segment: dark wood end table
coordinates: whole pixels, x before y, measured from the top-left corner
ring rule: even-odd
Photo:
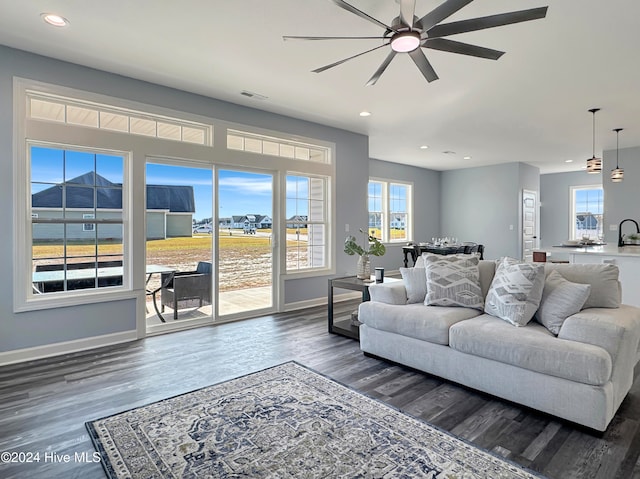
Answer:
[[[328,332],[345,336],[354,339],[359,340],[359,327],[351,324],[350,318],[334,322],[334,288],[358,291],[362,292],[362,302],[370,301],[369,290],[369,286],[376,283],[372,281],[367,282],[363,280],[359,279],[355,276],[344,277],[334,278],[328,280]],[[389,278],[385,277],[383,282],[386,283],[400,281],[398,278]]]

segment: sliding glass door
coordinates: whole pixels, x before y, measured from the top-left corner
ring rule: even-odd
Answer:
[[[244,315],[249,312],[272,309],[274,304],[274,239],[273,204],[274,178],[272,174],[259,173],[251,171],[220,169],[217,173],[218,215],[218,250],[217,254],[218,272],[218,315],[223,316]]]
[[[185,327],[212,322],[214,301],[213,286],[214,263],[213,258],[213,234],[215,230],[212,211],[213,201],[213,168],[185,163],[159,161],[146,163],[146,260],[147,330],[151,332]]]

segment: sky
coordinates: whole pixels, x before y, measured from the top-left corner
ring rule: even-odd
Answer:
[[[95,170],[100,175],[115,183],[122,183],[124,160],[121,156],[98,155],[88,152],[69,151],[33,146],[31,150],[32,193]],[[265,174],[218,169],[219,218],[238,215],[255,214],[272,216],[272,198],[273,180],[271,175]],[[213,173],[211,169],[153,163],[148,163],[146,169],[146,184],[163,185],[187,185],[193,187],[196,206],[194,218],[197,222],[212,217],[213,189]],[[308,181],[302,178],[287,177],[287,218],[296,214],[307,215]],[[297,197],[297,201],[291,197]]]
[[[603,193],[602,188],[597,187],[592,189],[578,189],[575,191],[576,199],[575,207],[577,213],[582,213],[603,214]]]
[[[272,216],[272,179],[271,175],[260,174],[226,170],[219,170],[219,217],[230,217],[234,215],[257,214]],[[193,187],[196,205],[196,213],[193,218],[198,221],[212,217],[212,205],[213,193],[212,188],[213,174],[211,169],[176,166],[148,163],[147,168],[147,183],[165,185],[189,185]]]

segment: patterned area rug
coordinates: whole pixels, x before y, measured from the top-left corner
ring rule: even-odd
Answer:
[[[88,423],[87,426],[109,478],[334,478],[525,479],[541,477],[469,444],[380,402],[365,396],[294,362],[290,362],[255,373]]]

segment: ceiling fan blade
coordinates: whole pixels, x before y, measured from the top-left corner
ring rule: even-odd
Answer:
[[[400,0],[400,18],[402,25],[403,25],[412,29],[414,23],[414,19],[416,0]]]
[[[373,86],[378,80],[382,74],[386,69],[389,65],[395,56],[396,52],[392,50],[380,66],[366,84],[366,86]]]
[[[396,29],[389,26],[378,20],[374,18],[362,11],[342,0],[329,0],[334,4],[339,7],[375,24],[387,30],[392,31],[396,31]]]
[[[448,0],[423,17],[419,20],[424,30],[428,30],[453,14],[474,0]]]
[[[439,78],[428,60],[420,48],[416,48],[408,53],[412,59],[427,81],[431,82]]]
[[[545,18],[548,7],[537,8],[500,14],[443,24],[437,25],[427,31],[430,38],[435,38],[485,29],[511,24]]]
[[[362,37],[358,36],[283,36],[283,41],[292,40],[333,40],[364,39],[371,39],[384,40],[386,37],[378,36],[366,36]]]
[[[429,39],[423,44],[423,48],[427,48],[437,50],[466,55],[495,60],[499,59],[505,52],[469,44],[442,38],[437,38],[433,39]]]
[[[389,45],[389,43],[385,43],[369,50],[360,53],[344,59],[322,67],[321,67],[311,71],[315,73],[319,73],[344,63],[352,59],[373,51],[378,49]]]

